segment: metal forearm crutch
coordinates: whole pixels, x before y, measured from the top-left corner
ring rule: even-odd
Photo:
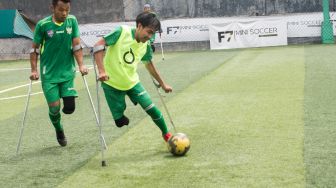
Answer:
[[[162,60],[164,60],[163,46],[162,38],[161,35],[161,31],[159,34],[160,40],[160,44],[161,50]]]
[[[28,109],[30,99],[32,88],[32,80],[30,80],[27,96],[26,104],[24,113],[22,121],[20,134],[19,137],[17,146],[16,151],[16,155],[18,155],[21,143],[24,130],[25,123],[26,121],[26,117]]]
[[[162,103],[167,114],[171,124],[176,134],[176,131],[177,133],[175,125],[170,114],[165,102],[164,103],[163,95],[161,93],[159,88],[161,87],[160,84],[155,81],[153,77],[150,78],[152,79],[154,86],[155,84],[156,89]]]
[[[82,77],[87,91],[90,102],[92,109],[93,110],[97,125],[99,129],[99,136],[101,144],[102,163],[102,166],[106,166],[106,162],[104,154],[104,150],[108,148],[107,147],[104,136],[103,137],[102,129],[97,113],[93,103],[92,99],[87,82],[85,76],[83,75]]]
[[[93,48],[91,52],[92,58],[92,63],[94,70],[96,78],[96,92],[97,102],[98,116],[100,124],[102,127],[101,111],[100,99],[99,94],[99,83],[97,69],[96,70],[94,55],[93,50]]]

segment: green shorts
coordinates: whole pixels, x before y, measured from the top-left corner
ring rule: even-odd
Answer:
[[[58,83],[48,83],[47,81],[43,81],[42,83],[42,87],[44,95],[48,103],[52,103],[57,101],[61,98],[71,96],[77,97],[78,95],[75,89],[74,88],[74,80],[72,79],[67,81]]]
[[[127,95],[134,104],[135,104],[139,103],[142,108],[146,110],[152,103],[150,96],[142,85],[141,83],[136,84],[134,87],[129,90],[124,91],[116,89],[102,82],[102,86],[104,91],[105,97],[111,112],[114,120],[116,120],[122,117],[126,108],[125,96]]]

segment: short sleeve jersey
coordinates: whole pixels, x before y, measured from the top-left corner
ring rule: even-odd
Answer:
[[[139,77],[137,73],[137,66],[139,62],[146,63],[152,60],[152,50],[150,46],[150,42],[148,41],[144,43],[136,41],[135,36],[135,29],[128,26],[121,26],[109,34],[104,37],[107,47],[106,53],[104,59],[104,65],[106,72],[110,80],[103,82],[117,89],[125,91],[130,89],[136,85],[139,81]]]
[[[39,21],[36,26],[34,33],[34,37],[33,42],[42,46],[41,49],[40,63],[41,79],[43,81],[47,81],[53,83],[57,83],[67,81],[74,78],[75,74],[75,62],[72,50],[72,39],[80,36],[78,27],[78,23],[76,17],[72,15],[68,15],[65,21],[61,24],[57,24],[52,21],[52,16],[47,17]]]
[[[153,44],[156,38],[156,33],[154,33],[150,39],[149,38],[150,44]]]

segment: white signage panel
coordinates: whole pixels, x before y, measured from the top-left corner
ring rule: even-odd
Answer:
[[[211,25],[209,29],[210,39],[210,45],[211,49],[227,49],[238,48],[259,47],[272,46],[287,45],[287,31],[286,22],[283,20],[265,20],[261,21],[237,22],[226,23],[220,24],[215,24]]]

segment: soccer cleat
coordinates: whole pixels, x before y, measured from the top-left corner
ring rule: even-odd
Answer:
[[[168,141],[172,136],[173,135],[169,132],[164,135],[163,136],[164,139],[167,143]]]
[[[56,131],[57,140],[61,147],[62,146],[63,147],[67,145],[67,140],[64,134],[64,131]]]

